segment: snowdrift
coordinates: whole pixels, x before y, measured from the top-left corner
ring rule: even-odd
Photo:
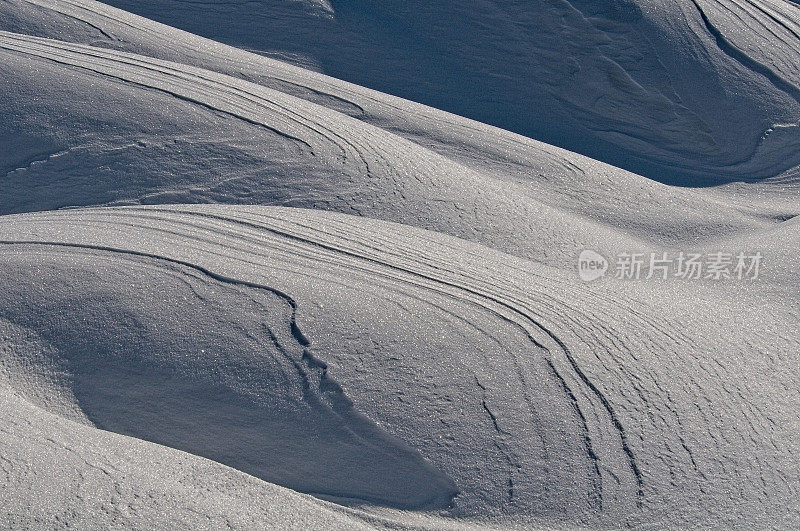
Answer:
[[[0,33],[6,97],[0,104],[0,115],[9,126],[2,134],[9,150],[0,155],[7,176],[0,184],[0,212],[7,213],[102,204],[211,202],[283,205],[333,210],[404,223],[476,241],[516,255],[549,263],[569,263],[582,248],[610,249],[643,247],[647,242],[668,245],[764,228],[766,219],[797,213],[796,203],[762,198],[763,187],[747,188],[743,206],[725,194],[662,185],[623,170],[560,149],[426,107],[376,93],[162,27],[112,9],[111,19],[100,10],[68,12],[113,35],[122,26],[127,32],[120,46],[150,54],[166,41],[175,45],[169,60],[11,33]],[[257,83],[172,61],[203,62],[214,68],[258,73]],[[54,31],[66,16],[48,10],[46,31],[61,38],[76,38],[76,30]],[[358,120],[345,112],[350,108],[372,109]],[[135,44],[127,44],[132,26],[141,27]],[[35,12],[27,14],[29,25],[38,20]],[[309,93],[335,96],[307,99]]]
[[[598,3],[590,0],[519,2],[501,0],[467,4],[456,2],[335,0],[282,0],[187,2],[180,0],[111,0],[108,4],[223,42],[308,66],[333,76],[459,114],[567,148],[665,182],[688,184],[764,179],[800,164],[800,92],[797,88],[800,74],[800,11],[796,3],[783,0],[617,0]]]
[[[258,1],[252,2],[111,1],[173,27],[91,0],[6,0],[0,3],[0,455],[0,521],[5,527],[334,528],[795,527],[799,526],[800,334],[796,281],[799,268],[798,8],[795,3],[772,0],[453,2]],[[744,281],[580,280],[575,261],[586,248],[599,253],[760,252],[765,259],[760,278]]]
[[[3,217],[0,227],[4,276],[3,323],[28,339],[21,347],[13,337],[4,358],[10,393],[53,415],[205,456],[261,478],[326,497],[367,499],[396,507],[449,507],[453,514],[474,517],[498,514],[544,517],[553,522],[684,525],[711,517],[765,524],[775,517],[788,524],[798,512],[791,477],[798,461],[791,426],[797,410],[796,373],[791,370],[798,334],[791,298],[769,297],[757,290],[732,297],[723,287],[658,287],[643,291],[621,281],[588,289],[565,273],[434,233],[348,216],[296,209],[184,206],[69,211]],[[747,301],[753,307],[770,304],[774,328],[757,324],[760,317],[735,313]]]

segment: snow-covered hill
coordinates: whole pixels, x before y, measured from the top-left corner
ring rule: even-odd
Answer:
[[[5,527],[465,528],[700,527],[792,528],[800,524],[800,413],[797,215],[800,15],[796,4],[777,0],[561,2],[239,2],[110,2],[205,36],[199,36],[90,0],[6,0],[0,3],[0,500]],[[607,258],[688,253],[757,253],[764,263],[758,278],[698,279],[580,280],[575,262],[586,248]]]

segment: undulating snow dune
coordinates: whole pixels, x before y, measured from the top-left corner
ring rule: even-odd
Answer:
[[[797,89],[800,70],[800,7],[788,0],[563,0],[525,1],[493,0],[474,3],[395,0],[376,2],[361,0],[213,0],[205,3],[182,0],[111,0],[107,3],[228,44],[311,66],[332,76],[430,105],[577,151],[665,182],[693,183],[700,179],[709,183],[765,178],[800,164],[800,93]],[[45,6],[53,0],[35,0]]]
[[[322,0],[219,2],[65,0],[1,0],[0,9],[0,523],[3,527],[360,528],[688,528],[790,528],[800,526],[800,307],[798,298],[800,193],[800,8],[780,0],[381,2]],[[574,263],[585,248],[611,258],[620,253],[760,253],[765,263],[756,279],[580,280]]]
[[[752,185],[739,193],[745,197],[732,205],[730,194],[666,186],[575,154],[446,113],[384,95],[157,25],[93,2],[57,2],[48,10],[25,3],[6,26],[56,37],[124,48],[138,56],[7,33],[0,36],[8,89],[2,113],[10,127],[5,142],[16,148],[3,155],[2,166],[10,170],[1,186],[0,211],[8,213],[69,206],[120,203],[206,202],[263,203],[330,209],[411,224],[478,241],[513,254],[548,262],[570,262],[579,248],[643,247],[642,241],[669,245],[766,227],[771,220],[797,214],[797,205],[780,199],[763,200],[761,194],[775,185]],[[226,75],[149,58],[157,54],[173,61],[205,65]],[[243,71],[257,83],[241,81]],[[641,216],[643,204],[651,215]],[[74,30],[75,18],[84,23]]]
[[[455,515],[478,517],[494,514],[547,517],[553,522],[683,525],[704,522],[733,525],[740,519],[761,527],[779,514],[787,525],[797,513],[797,446],[791,426],[797,416],[796,315],[792,300],[746,292],[734,298],[722,288],[635,290],[622,281],[588,290],[565,273],[434,233],[347,216],[295,209],[189,206],[73,211],[6,217],[0,227],[5,275],[3,319],[30,350],[11,348],[6,367],[10,389],[30,403],[66,419],[177,448],[227,464],[259,478],[320,495],[359,498],[395,507],[450,508]],[[790,324],[780,331],[759,325],[757,316],[737,315],[738,305],[768,305],[774,318]]]

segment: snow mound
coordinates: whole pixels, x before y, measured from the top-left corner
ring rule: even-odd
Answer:
[[[333,76],[491,124],[576,151],[664,182],[707,183],[763,179],[800,164],[800,93],[797,88],[800,69],[800,11],[795,3],[779,0],[617,0],[600,3],[588,0],[530,2],[488,1],[473,5],[451,2],[343,0],[331,3],[331,9],[318,10],[306,2],[283,0],[188,2],[181,0],[111,0],[110,4],[218,41],[311,66]],[[87,5],[80,1],[58,2],[35,0],[36,5]]]
[[[198,33],[190,33],[90,0],[5,0],[0,3],[0,327],[0,499],[5,527],[321,528],[576,528],[798,527],[800,318],[796,285],[800,270],[799,9],[780,0],[385,2],[309,0],[111,2]],[[764,259],[758,278],[718,280],[581,278],[575,262],[585,250],[613,265],[615,257],[748,252]]]
[[[291,93],[209,70],[142,55],[6,32],[0,33],[0,50],[7,75],[1,81],[8,96],[0,104],[0,116],[11,126],[1,132],[3,142],[13,148],[0,154],[7,175],[0,183],[0,212],[9,213],[84,205],[201,202],[273,204],[332,210],[409,224],[476,241],[522,257],[550,263],[569,263],[582,248],[609,249],[643,247],[647,241],[667,245],[698,238],[708,239],[765,227],[764,210],[783,215],[788,207],[757,200],[743,208],[705,190],[670,187],[572,153],[402,100],[394,99],[219,45],[207,53],[183,55],[183,50],[202,49],[208,41],[146,25],[141,19],[114,11],[108,33],[124,23],[144,24],[143,36],[158,30],[156,42],[183,44],[170,58],[228,66],[260,72],[258,81],[272,86],[288,76],[294,89]],[[370,118],[357,119],[346,112],[353,107],[370,110]],[[93,27],[106,23],[100,12],[86,11]],[[307,101],[308,94],[300,89],[339,96]],[[130,47],[150,54],[155,44],[144,38],[145,43]]]
[[[295,303],[289,296],[265,286],[236,282],[175,261],[154,260],[131,253],[118,256],[103,251],[54,249],[31,253],[4,253],[4,320],[35,334],[34,348],[10,351],[9,378],[14,381],[38,375],[60,375],[59,397],[70,396],[69,403],[95,427],[187,451],[228,465],[259,478],[304,492],[347,498],[356,498],[405,508],[446,507],[455,493],[453,482],[424,463],[419,456],[354,412],[337,383],[326,376],[325,366],[306,348],[308,341],[294,322]],[[36,388],[29,391],[43,407],[50,403],[48,389]],[[57,307],[44,327],[40,316]],[[49,348],[35,356],[40,341]]]
[[[790,426],[798,407],[796,372],[790,370],[799,335],[792,300],[738,287],[735,301],[724,285],[656,284],[644,290],[623,281],[588,286],[569,274],[438,234],[362,218],[297,209],[221,206],[179,206],[66,211],[4,217],[0,223],[4,267],[2,319],[47,342],[42,361],[11,371],[11,389],[43,409],[105,429],[150,440],[212,458],[259,477],[325,496],[366,498],[391,506],[447,506],[453,494],[451,514],[474,517],[503,514],[529,519],[614,525],[656,523],[678,526],[724,515],[728,522],[793,522],[798,508],[789,477],[799,461]],[[760,316],[736,313],[739,305],[772,307],[771,326],[759,325]],[[40,317],[57,308],[50,321]]]

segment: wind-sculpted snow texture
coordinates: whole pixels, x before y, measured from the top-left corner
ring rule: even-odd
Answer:
[[[437,107],[574,150],[665,182],[692,183],[700,179],[707,183],[762,179],[800,164],[800,103],[797,95],[799,6],[787,0],[575,0],[455,2],[338,0],[327,2],[283,0],[189,2],[182,0],[113,0],[108,3],[222,42],[314,67],[330,75]]]
[[[586,289],[562,273],[453,239],[400,226],[302,210],[253,207],[146,207],[5,217],[0,228],[4,276],[3,322],[28,340],[3,352],[10,392],[51,414],[209,457],[261,478],[322,495],[363,497],[395,506],[447,506],[458,488],[451,511],[456,515],[507,514],[545,516],[556,522],[683,525],[710,517],[730,526],[742,518],[754,525],[797,522],[797,446],[794,440],[798,406],[796,373],[790,369],[797,347],[797,325],[781,330],[743,330],[740,316],[716,330],[679,314],[685,304],[720,323],[736,308],[716,287],[689,304],[689,292],[642,293],[621,283]],[[797,317],[789,301],[770,300],[776,317]],[[47,347],[30,360],[18,348],[36,341]],[[660,297],[677,302],[670,312],[659,308]],[[49,321],[35,320],[48,308],[59,309]]]
[[[199,36],[90,0],[0,0],[0,523],[1,527],[318,528],[794,528],[800,526],[800,316],[798,312],[800,140],[800,12],[796,3],[774,0],[398,2],[313,1],[193,2],[176,1],[110,2],[203,36]],[[765,263],[758,280],[580,281],[574,262],[584,248],[612,257],[621,252],[761,252]]]
[[[279,204],[341,211],[410,224],[473,240],[521,256],[548,262],[569,262],[580,248],[634,248],[652,240],[662,245],[698,238],[707,239],[764,226],[764,216],[785,216],[787,205],[773,201],[763,204],[759,189],[746,191],[758,201],[742,208],[703,190],[670,187],[557,148],[431,109],[362,89],[308,72],[129,17],[140,42],[123,46],[150,55],[164,42],[176,45],[160,52],[171,60],[201,63],[232,73],[256,72],[257,80],[270,88],[218,73],[148,57],[8,33],[0,34],[6,95],[0,109],[7,125],[3,141],[12,147],[0,162],[7,172],[1,184],[0,212],[8,213],[73,206],[117,203],[210,202]],[[86,20],[87,28],[114,35],[122,26],[127,32],[121,42],[131,39],[128,18],[114,9],[112,19],[60,1],[57,9]],[[45,27],[50,35],[72,40],[76,32]],[[353,108],[370,109],[361,121],[348,117]],[[320,106],[308,103],[308,94],[329,94],[313,98]],[[652,216],[640,216],[644,203]],[[37,20],[35,10],[26,20]]]

